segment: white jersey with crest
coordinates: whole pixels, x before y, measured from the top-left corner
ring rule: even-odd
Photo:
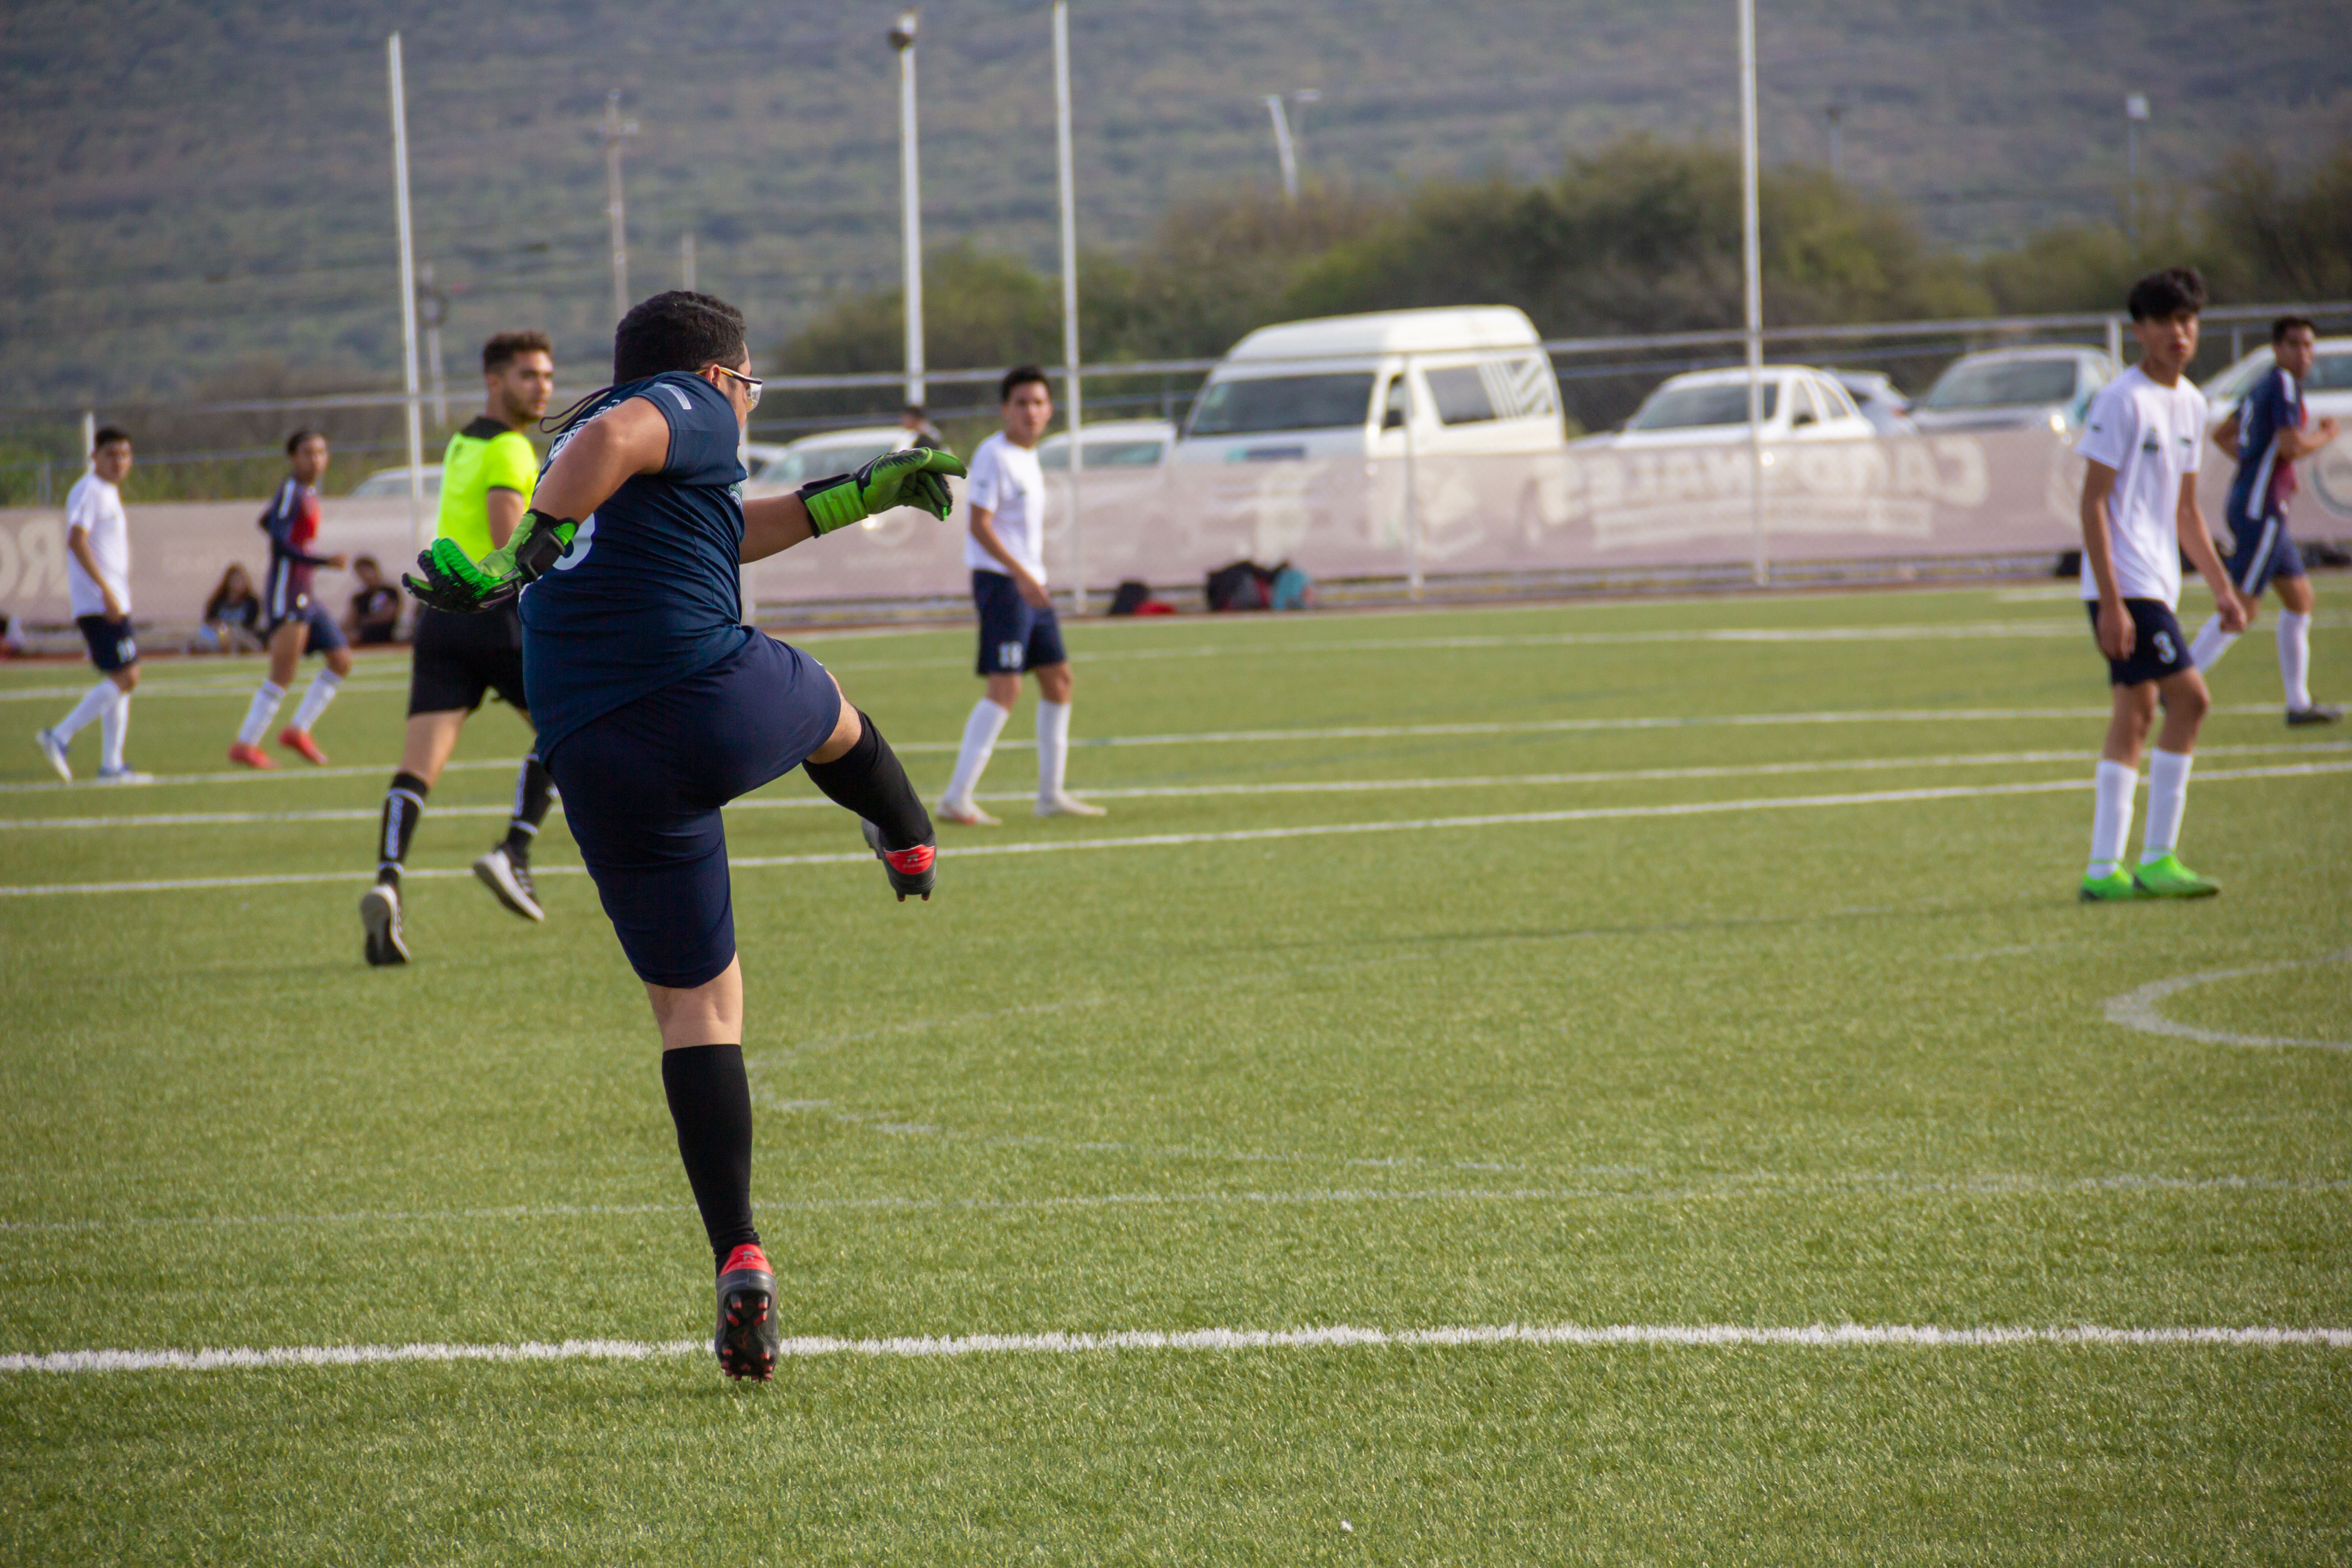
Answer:
[[[2122,598],[2156,600],[2176,607],[2180,589],[2180,557],[2176,517],[2182,483],[2198,471],[2206,420],[2205,397],[2184,376],[2174,387],[2161,387],[2134,365],[2099,392],[2090,404],[2076,453],[2115,469],[2117,477],[2107,501],[2109,548],[2116,590]],[[2081,572],[2081,596],[2087,602],[2098,598],[2098,587],[2086,554]]]

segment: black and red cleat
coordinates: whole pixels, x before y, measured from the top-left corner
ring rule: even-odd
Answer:
[[[759,1245],[746,1244],[732,1249],[717,1279],[718,1312],[713,1348],[720,1367],[731,1380],[771,1381],[781,1352],[781,1335],[775,1313],[775,1281],[768,1260]]]
[[[935,843],[926,842],[898,850],[887,850],[883,846],[879,829],[873,822],[861,819],[861,826],[870,847],[885,866],[891,887],[900,902],[913,895],[928,901],[935,884]]]

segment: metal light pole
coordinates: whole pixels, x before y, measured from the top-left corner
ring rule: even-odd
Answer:
[[[697,261],[695,235],[690,230],[680,237],[679,247],[680,289],[687,292],[694,292],[697,289]]]
[[[2142,92],[2126,95],[2125,102],[2127,147],[2127,229],[2136,239],[2139,231],[2139,126],[2150,118],[2148,99]]]
[[[1765,538],[1764,457],[1762,437],[1762,343],[1757,81],[1754,0],[1739,0],[1738,15],[1742,107],[1742,175],[1746,357],[1748,374],[1748,411],[1750,465],[1749,496],[1753,579],[1760,586],[1769,580]]]
[[[1263,100],[1271,118],[1284,190],[1287,203],[1295,207],[1298,195],[1298,174],[1294,145],[1283,96],[1278,94],[1267,94]]]
[[[900,81],[903,279],[905,315],[906,399],[912,405],[925,401],[922,282],[915,45],[919,13],[911,8],[899,16],[887,37],[898,57]]]
[[[436,430],[446,427],[448,418],[444,360],[440,329],[446,316],[446,296],[436,287],[433,264],[425,264],[420,271],[419,309],[425,334],[425,358],[430,383]]]
[[[1069,532],[1072,613],[1082,617],[1087,608],[1083,544],[1083,404],[1078,313],[1073,137],[1069,62],[1067,0],[1055,0],[1053,24],[1057,127],[1062,285],[1071,489]]]
[[[610,90],[602,128],[606,166],[607,205],[614,282],[614,312],[616,321],[626,312],[631,301],[629,297],[622,156],[624,142],[638,134],[638,123],[620,118],[621,91],[617,89]]]
[[[421,551],[431,543],[431,531],[424,515],[422,480],[423,448],[419,392],[416,278],[414,261],[401,37],[396,31],[388,37],[387,50],[396,195],[396,216],[404,348],[405,433],[408,454],[408,491],[412,540]]]
[[[1824,112],[1827,122],[1829,165],[1833,181],[1843,181],[1842,156],[1842,121],[1847,106],[1833,101],[1825,107]]]

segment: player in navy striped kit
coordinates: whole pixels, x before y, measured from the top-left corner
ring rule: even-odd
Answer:
[[[2315,327],[2308,318],[2286,315],[2273,324],[2273,368],[2257,382],[2240,405],[2211,434],[2214,443],[2238,464],[2225,512],[2235,541],[2228,570],[2251,615],[2266,585],[2276,589],[2282,607],[2276,637],[2288,726],[2332,723],[2341,720],[2341,708],[2314,702],[2308,689],[2309,628],[2315,598],[2287,525],[2287,510],[2297,486],[2294,463],[2336,440],[2339,426],[2332,416],[2311,424],[2302,394],[2315,352]],[[2221,626],[2218,616],[2208,620],[2193,642],[2193,656],[2199,668],[2210,669],[2237,637]]]
[[[270,563],[265,582],[263,633],[270,658],[270,673],[257,691],[227,757],[231,762],[266,771],[278,764],[259,748],[305,653],[323,653],[328,666],[315,677],[290,725],[278,734],[278,742],[319,766],[328,760],[310,734],[352,667],[348,644],[333,616],[312,597],[312,577],[320,567],[341,571],[348,563],[341,553],[317,555],[309,549],[320,526],[318,488],[331,458],[325,436],[304,428],[290,435],[286,445],[290,470],[258,522],[269,538]]]

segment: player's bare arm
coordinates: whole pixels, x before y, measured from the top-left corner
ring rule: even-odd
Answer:
[[[2223,628],[2231,634],[2241,633],[2252,623],[2252,612],[2248,603],[2238,595],[2213,546],[2202,509],[2197,499],[2193,474],[2183,478],[2176,508],[2176,527],[2182,549],[2211,589]],[[2104,619],[2105,601],[2103,577],[2102,616]]]
[[[2080,515],[2084,557],[2098,591],[2097,644],[2107,658],[2118,660],[2130,658],[2136,641],[2136,628],[2122,602],[2114,572],[2108,529],[2107,511],[2117,474],[2116,469],[2095,459],[2087,459],[2080,502]]]
[[[2336,417],[2326,416],[2305,427],[2283,429],[2274,437],[2280,459],[2287,461],[2296,460],[2323,449],[2336,439],[2341,428]]]
[[[491,487],[485,493],[485,514],[488,534],[494,547],[503,547],[509,542],[526,510],[526,499],[520,492],[501,487]]]
[[[2240,441],[2241,426],[2240,412],[2234,410],[2210,432],[2210,438],[2217,448],[2234,463],[2240,459],[2241,447]]]
[[[994,513],[991,509],[973,507],[968,529],[973,540],[1001,565],[1005,574],[1013,579],[1024,602],[1035,608],[1046,608],[1052,601],[1045,589],[1003,543],[994,527]]]

